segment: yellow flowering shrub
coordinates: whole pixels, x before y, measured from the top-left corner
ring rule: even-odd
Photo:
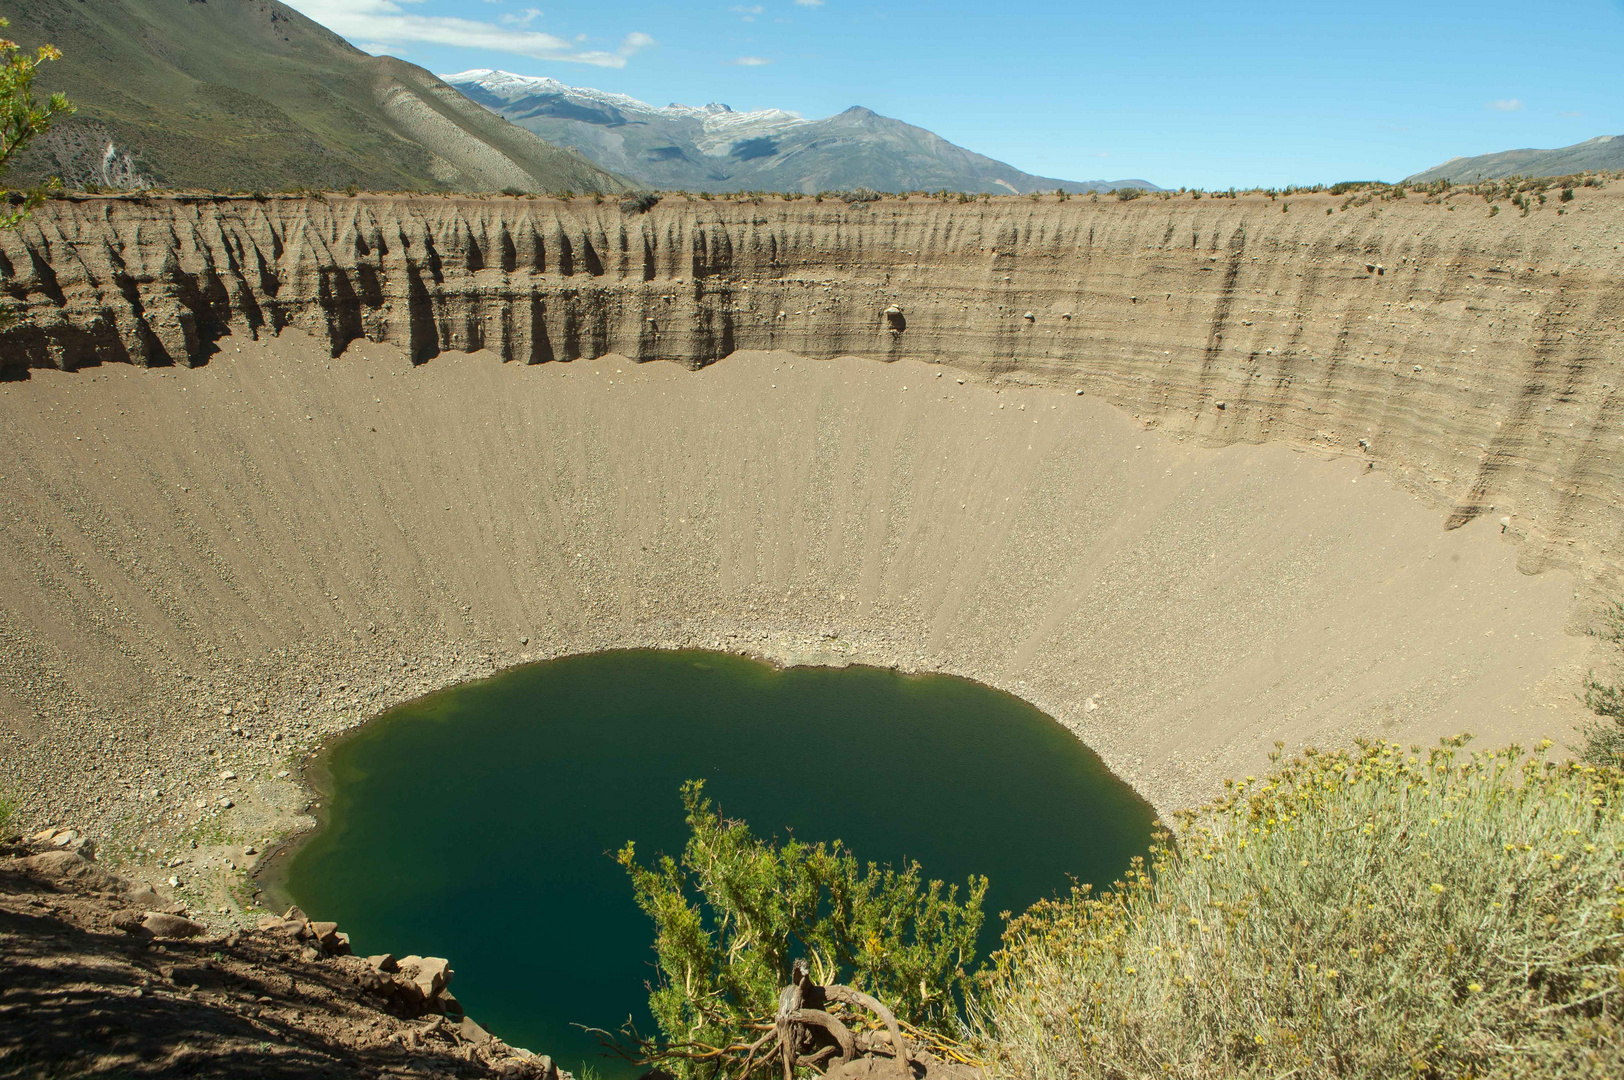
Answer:
[[[1068,898],[1042,903],[1013,921],[975,999],[973,1020],[998,1075],[1034,1080],[1064,1077],[1620,1077],[1624,1069],[1624,771],[1582,763],[1558,764],[1519,749],[1467,754],[1464,736],[1426,754],[1387,743],[1361,743],[1356,751],[1304,754],[1260,781],[1230,783],[1223,798],[1183,816],[1177,842],[1160,833],[1148,859],[1102,895],[1080,885]]]

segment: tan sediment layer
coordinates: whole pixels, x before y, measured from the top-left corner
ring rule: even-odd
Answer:
[[[307,798],[282,771],[312,742],[423,692],[529,659],[619,646],[717,646],[791,663],[865,662],[961,674],[1023,696],[1063,722],[1163,811],[1209,796],[1221,777],[1262,770],[1273,742],[1331,744],[1362,734],[1424,742],[1465,729],[1495,743],[1569,732],[1589,640],[1565,633],[1577,586],[1568,572],[1518,573],[1518,544],[1490,517],[1445,531],[1444,515],[1362,460],[1279,445],[1214,447],[1144,427],[1105,401],[1058,389],[967,384],[945,366],[744,353],[699,371],[616,359],[532,366],[452,353],[414,368],[396,348],[360,343],[338,359],[292,331],[257,343],[233,338],[205,368],[146,369],[118,364],[0,384],[0,649],[0,786],[23,795],[29,819],[64,819],[148,849],[147,863],[187,860],[177,873],[194,906],[225,904],[223,860],[300,820]]]
[[[190,363],[209,355],[221,334],[300,327],[335,355],[354,339],[392,342],[419,359],[481,347],[522,363],[613,354],[702,366],[743,348],[946,362],[984,379],[1084,389],[1159,427],[1214,442],[1286,442],[1375,460],[1447,510],[1445,525],[1509,516],[1524,571],[1559,565],[1584,575],[1587,605],[1619,592],[1624,543],[1624,188],[1616,183],[1522,211],[1469,195],[1372,201],[1320,195],[1286,198],[1001,199],[964,204],[924,198],[851,205],[803,200],[698,201],[669,195],[647,214],[623,214],[615,204],[496,198],[97,198],[52,202],[16,233],[0,233],[0,305],[22,318],[0,335],[0,364],[74,368],[97,361]]]

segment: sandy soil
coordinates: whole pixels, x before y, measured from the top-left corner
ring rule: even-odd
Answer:
[[[0,789],[20,797],[25,823],[70,822],[108,839],[102,854],[175,886],[191,910],[228,918],[250,900],[237,875],[311,809],[295,770],[313,745],[395,703],[514,663],[611,646],[702,646],[742,651],[787,663],[863,662],[961,674],[1023,696],[1069,726],[1164,813],[1212,795],[1222,777],[1262,771],[1273,745],[1339,744],[1361,734],[1422,743],[1465,730],[1493,743],[1570,738],[1592,643],[1567,631],[1576,585],[1566,572],[1519,573],[1517,543],[1492,514],[1446,532],[1444,510],[1416,499],[1373,463],[1277,445],[1213,447],[1144,426],[1103,400],[1062,390],[977,384],[946,366],[744,353],[700,371],[616,359],[528,366],[451,353],[414,368],[395,347],[360,342],[339,359],[292,330],[262,342],[230,340],[211,364],[192,370],[111,366],[0,383],[0,731]]]

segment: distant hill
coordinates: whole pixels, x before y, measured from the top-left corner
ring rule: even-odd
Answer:
[[[556,80],[482,69],[441,77],[487,108],[555,144],[573,148],[603,167],[652,188],[716,192],[756,190],[813,192],[867,187],[883,191],[932,190],[1001,193],[1065,190],[1077,192],[1127,187],[1161,190],[1144,180],[1069,181],[1037,176],[955,145],[929,131],[858,107],[817,121],[775,108],[738,113],[726,105],[656,107],[626,95],[568,86]]]
[[[1480,179],[1499,179],[1511,176],[1543,177],[1568,175],[1588,171],[1605,171],[1624,170],[1624,135],[1598,137],[1571,146],[1555,149],[1522,149],[1469,157],[1458,157],[1408,178],[1416,183],[1445,179],[1455,182],[1470,182]]]
[[[350,184],[373,190],[624,190],[627,185],[574,153],[558,148],[478,107],[425,70],[394,58],[370,56],[277,0],[5,0],[0,11],[12,20],[9,34],[27,48],[48,41],[62,48],[64,59],[43,68],[36,89],[66,92],[80,109],[36,145],[8,179],[13,184],[61,173],[70,185],[199,187],[209,189],[341,188]]]

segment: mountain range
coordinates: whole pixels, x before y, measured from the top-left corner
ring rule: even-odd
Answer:
[[[1553,149],[1523,149],[1466,157],[1458,157],[1408,178],[1412,182],[1429,182],[1444,179],[1459,183],[1468,183],[1481,179],[1501,179],[1512,176],[1541,177],[1569,175],[1589,171],[1609,171],[1624,170],[1624,135],[1597,137],[1574,145]]]
[[[626,182],[479,107],[427,71],[395,58],[371,56],[278,0],[4,0],[10,35],[27,49],[47,41],[61,48],[64,59],[42,66],[35,88],[46,93],[61,89],[79,109],[36,143],[6,179],[15,184],[60,174],[70,187],[193,187],[217,190],[339,189],[351,184],[371,190],[468,191],[626,190]]]
[[[626,95],[567,85],[554,79],[479,69],[440,77],[493,112],[552,143],[578,151],[602,167],[651,188],[714,192],[749,190],[814,192],[865,187],[883,191],[940,190],[1006,194],[1063,189],[1072,193],[1130,187],[1161,190],[1140,179],[1071,181],[1033,175],[956,145],[927,130],[856,106],[824,119],[808,120],[792,112],[771,108],[740,112],[721,104],[657,107]]]

